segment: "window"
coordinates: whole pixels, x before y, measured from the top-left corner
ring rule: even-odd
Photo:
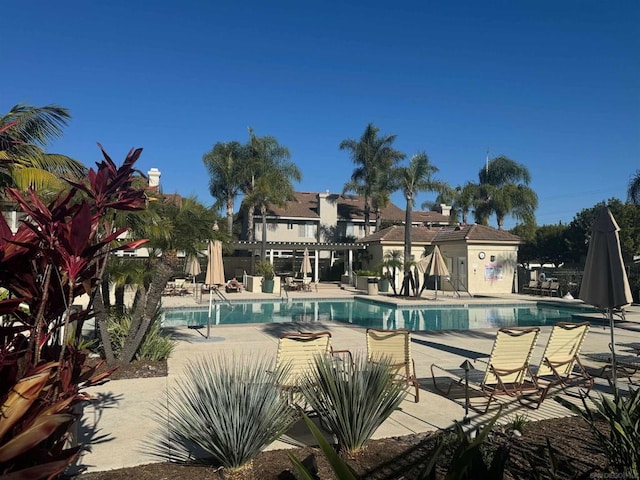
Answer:
[[[293,230],[294,226],[292,221],[288,222],[287,227],[288,230]]]

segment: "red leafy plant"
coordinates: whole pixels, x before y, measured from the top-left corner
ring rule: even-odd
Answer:
[[[88,398],[81,388],[104,381],[110,372],[96,374],[96,367],[87,367],[87,352],[80,349],[82,324],[92,315],[91,305],[78,311],[73,305],[78,296],[86,294],[93,299],[109,255],[113,250],[136,248],[145,240],[125,243],[115,241],[127,229],[113,229],[112,220],[117,210],[139,210],[145,208],[145,189],[132,187],[138,173],[133,167],[142,150],[131,150],[119,169],[100,146],[105,160],[97,163],[97,170],[90,169],[85,182],[70,182],[70,189],[46,203],[32,190],[25,195],[14,189],[7,189],[6,193],[27,216],[14,234],[0,215],[0,287],[7,298],[0,302],[0,474],[3,479],[25,479],[54,478],[64,471],[78,456],[82,446],[70,446],[68,440],[71,425],[78,419],[77,406]]]

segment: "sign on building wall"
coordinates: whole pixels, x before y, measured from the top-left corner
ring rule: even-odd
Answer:
[[[485,281],[491,281],[502,280],[504,277],[503,269],[503,265],[498,263],[489,263],[485,265]]]

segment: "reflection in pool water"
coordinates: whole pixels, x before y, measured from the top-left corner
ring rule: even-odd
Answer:
[[[208,306],[196,308],[166,309],[163,319],[163,326],[206,325],[209,320],[212,325],[222,325],[258,323],[307,322],[336,322],[349,323],[361,326],[387,329],[396,328],[406,328],[413,331],[430,330],[462,330],[505,327],[506,326],[537,326],[552,325],[560,321],[573,321],[573,315],[596,312],[590,307],[571,307],[543,304],[492,304],[461,306],[397,307],[387,304],[356,299],[350,300],[282,301],[272,302],[217,303],[212,310],[210,321]]]

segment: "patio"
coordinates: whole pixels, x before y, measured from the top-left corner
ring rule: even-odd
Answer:
[[[258,356],[275,359],[279,335],[287,331],[306,330],[329,330],[332,334],[332,343],[336,349],[349,349],[355,356],[366,351],[364,328],[352,325],[321,322],[305,323],[290,323],[216,326],[212,331],[212,338],[205,339],[197,332],[184,327],[175,330],[178,345],[168,362],[169,376],[115,381],[88,390],[95,399],[84,411],[83,424],[80,434],[80,441],[88,441],[93,436],[91,450],[82,457],[80,463],[90,471],[106,470],[158,461],[144,452],[150,433],[157,427],[151,417],[155,406],[159,407],[163,404],[164,394],[182,375],[189,360],[203,355],[221,352],[249,360]],[[412,352],[421,389],[419,404],[408,396],[401,406],[377,431],[374,438],[391,437],[433,431],[451,426],[454,421],[461,421],[465,415],[463,389],[449,399],[437,393],[433,387],[429,366],[433,363],[447,367],[457,367],[466,359],[487,357],[495,337],[495,330],[475,330],[469,331],[418,332],[412,334]],[[538,410],[526,409],[516,401],[502,401],[502,422],[509,421],[515,413],[526,414],[529,421],[567,416],[571,413],[549,397]],[[584,356],[589,353],[599,353],[607,351],[609,339],[609,328],[595,323],[587,336],[582,350],[585,366],[596,367]],[[631,342],[637,339],[637,333],[640,328],[640,309],[632,306],[627,312],[627,322],[616,328],[617,342]],[[355,291],[321,284],[318,292],[289,292],[289,297],[320,298],[334,298],[354,295]],[[498,298],[462,299],[448,297],[441,303],[505,302],[530,301],[530,297],[510,295]],[[538,363],[550,333],[551,327],[543,327],[532,360],[533,365]],[[166,306],[194,306],[194,297],[168,297]],[[470,410],[471,425],[481,424],[496,413],[492,407],[486,414],[480,415]],[[274,295],[243,292],[233,299],[278,298]],[[290,432],[290,441],[306,442],[310,437],[304,432]],[[596,379],[595,392],[606,392],[608,388],[606,380]],[[273,449],[286,448],[291,445],[280,440],[268,447]],[[571,401],[581,403],[577,396],[564,396]],[[483,401],[472,397],[471,402]],[[407,301],[398,299],[399,304]]]

